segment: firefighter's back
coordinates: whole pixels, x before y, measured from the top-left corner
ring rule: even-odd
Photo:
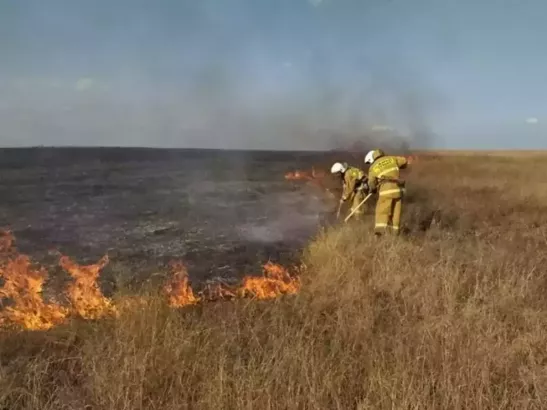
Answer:
[[[406,163],[405,157],[387,156],[383,156],[375,161],[371,166],[369,173],[371,176],[377,178],[380,186],[378,191],[380,196],[394,198],[400,198],[402,194],[402,188],[399,183],[400,179],[400,167]]]
[[[348,180],[359,180],[363,179],[365,175],[363,170],[359,169],[360,168],[352,167],[350,166],[346,172],[346,175],[345,175]]]

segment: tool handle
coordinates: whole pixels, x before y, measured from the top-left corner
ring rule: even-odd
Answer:
[[[369,193],[358,206],[354,208],[350,214],[345,218],[344,222],[347,222],[356,211],[367,201],[372,194],[370,193]]]
[[[342,201],[340,201],[338,206],[337,213],[337,219],[339,219],[342,205]]]

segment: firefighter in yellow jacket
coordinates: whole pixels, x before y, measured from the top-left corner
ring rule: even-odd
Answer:
[[[364,163],[370,164],[368,175],[368,185],[371,193],[378,192],[378,197],[375,215],[375,234],[380,235],[386,232],[391,232],[398,236],[401,226],[402,200],[405,192],[404,181],[400,179],[400,169],[404,169],[407,165],[407,158],[400,156],[386,156],[382,150],[378,149],[367,152]]]
[[[341,200],[341,202],[351,201],[352,203],[350,212],[354,210],[362,201],[368,191],[368,186],[366,182],[366,176],[365,172],[358,168],[350,166],[346,163],[335,162],[331,168],[331,174],[338,174],[341,176],[343,183],[343,190]],[[363,206],[353,213],[356,218],[360,218],[363,213]]]

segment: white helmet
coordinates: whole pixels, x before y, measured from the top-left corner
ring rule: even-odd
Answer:
[[[345,172],[347,169],[347,164],[338,162],[337,162],[333,164],[331,168],[331,172],[332,174],[341,173]]]
[[[374,155],[375,151],[373,149],[366,154],[364,161],[364,163],[368,164],[372,164],[374,161]]]

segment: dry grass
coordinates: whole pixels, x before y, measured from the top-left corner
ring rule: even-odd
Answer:
[[[408,175],[410,194],[405,214],[410,236],[377,240],[370,236],[370,221],[320,233],[303,255],[303,290],[299,295],[270,302],[243,301],[212,304],[173,311],[151,293],[147,307],[128,310],[119,320],[74,324],[45,333],[3,334],[0,343],[0,404],[7,409],[58,409],[62,408],[125,409],[289,409],[298,408],[331,409],[436,409],[547,408],[547,230],[545,160],[472,157],[433,159],[418,161]]]

